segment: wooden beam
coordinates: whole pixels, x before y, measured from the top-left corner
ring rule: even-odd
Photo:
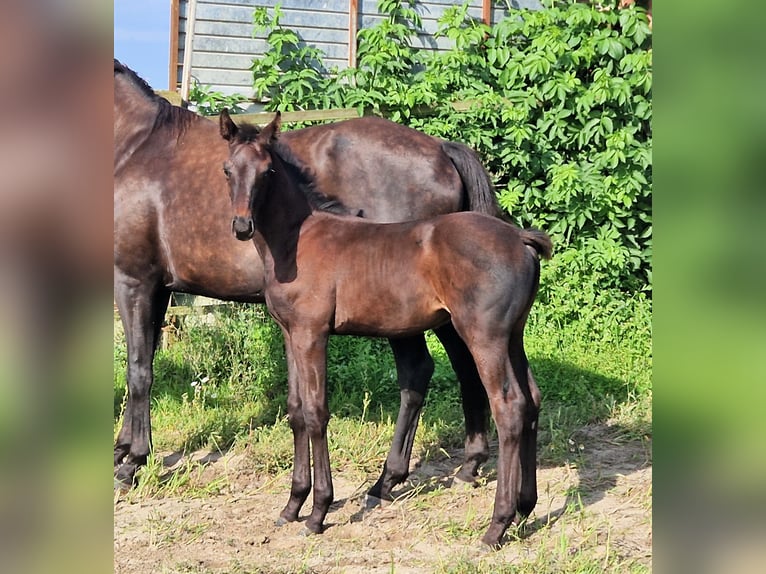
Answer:
[[[155,90],[155,93],[169,101],[172,104],[177,106],[182,107],[183,101],[180,95],[177,91],[173,90]]]
[[[337,121],[361,117],[357,108],[331,108],[333,109],[296,111],[288,111],[282,112],[282,123],[288,123],[311,121]],[[275,112],[257,112],[231,115],[232,119],[238,124],[244,122],[260,125],[265,125],[273,120]],[[450,104],[455,111],[467,111],[481,104],[479,100],[472,99],[455,101]],[[413,115],[417,117],[426,116],[433,112],[430,106],[419,106],[413,109]]]
[[[282,112],[282,123],[290,123],[306,121],[330,121],[350,119],[359,117],[359,111],[355,108],[333,108],[335,109],[295,111],[291,111]],[[237,123],[245,122],[261,125],[266,125],[274,119],[275,112],[260,112],[258,113],[250,113],[231,115],[232,119]]]

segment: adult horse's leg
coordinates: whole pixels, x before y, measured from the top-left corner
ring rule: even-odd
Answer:
[[[306,522],[306,531],[313,533],[321,533],[324,528],[324,520],[333,500],[333,490],[327,438],[327,427],[329,420],[326,386],[326,354],[328,335],[327,329],[312,329],[306,326],[290,332],[289,338],[293,362],[294,361],[305,430],[310,440],[312,453],[314,481],[312,511]]]
[[[444,347],[460,383],[465,423],[466,435],[464,461],[456,476],[458,480],[469,483],[473,483],[478,473],[479,466],[487,460],[489,455],[489,448],[487,436],[488,430],[489,405],[487,395],[476,367],[473,357],[464,342],[455,330],[451,322],[434,330],[435,333]]]
[[[153,381],[152,365],[170,295],[169,291],[155,284],[149,284],[116,272],[115,277],[115,297],[125,333],[127,349],[127,397],[122,426],[115,443],[114,454],[115,466],[119,466],[115,474],[116,480],[125,485],[132,485],[138,467],[145,464],[151,447],[150,394]]]
[[[277,526],[281,526],[289,522],[297,521],[300,510],[311,490],[311,471],[309,437],[307,433],[299,387],[298,373],[290,342],[290,334],[283,329],[288,370],[288,397],[287,401],[288,417],[294,439],[294,463],[291,488],[289,501],[281,513],[277,521]]]
[[[415,435],[420,414],[434,368],[434,363],[427,349],[424,334],[411,337],[389,340],[396,364],[398,381],[400,388],[400,407],[391,448],[385,462],[381,476],[369,491],[366,504],[369,508],[379,504],[381,500],[391,500],[392,488],[405,480],[409,473],[409,464]]]

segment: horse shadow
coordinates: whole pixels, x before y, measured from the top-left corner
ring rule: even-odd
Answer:
[[[634,429],[623,426],[595,423],[578,429],[572,435],[578,445],[586,443],[589,447],[572,449],[569,456],[561,457],[558,462],[550,459],[538,465],[538,471],[569,466],[574,469],[575,475],[562,495],[555,496],[545,492],[546,485],[541,484],[538,474],[538,488],[541,492],[537,507],[531,517],[516,524],[517,528],[510,530],[507,535],[520,540],[526,539],[541,530],[552,526],[563,516],[572,510],[581,510],[602,500],[608,492],[617,486],[621,477],[651,466],[650,447],[645,438],[634,436]],[[458,449],[451,450],[448,457],[416,464],[406,482],[394,491],[394,503],[423,496],[438,491],[453,488],[470,489],[481,488],[493,493],[497,478],[496,465],[497,443],[493,440],[490,444],[490,460],[483,465],[476,483],[470,485],[454,478],[462,463],[462,452]],[[351,516],[350,522],[361,522],[379,507],[367,504],[365,494],[358,491],[349,497],[337,500],[331,507],[331,512],[351,503],[360,505],[359,510]]]

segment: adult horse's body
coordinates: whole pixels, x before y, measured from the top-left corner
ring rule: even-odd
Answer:
[[[279,519],[294,522],[312,487],[310,453],[314,468],[313,510],[306,523],[308,531],[320,533],[333,496],[327,436],[326,347],[330,333],[393,337],[409,336],[451,321],[475,359],[498,432],[499,447],[497,488],[493,518],[482,541],[497,546],[517,512],[526,517],[536,504],[535,451],[540,394],[531,373],[523,347],[523,330],[539,284],[539,257],[550,257],[551,241],[543,232],[521,230],[490,216],[468,212],[448,214],[413,222],[382,224],[320,210],[308,177],[277,139],[279,116],[261,132],[236,126],[225,111],[220,116],[221,135],[230,142],[230,154],[224,168],[234,210],[233,231],[240,240],[253,239],[264,262],[266,304],[284,333],[288,366],[288,415],[294,435],[295,457],[290,498]]]
[[[219,170],[228,153],[216,123],[170,104],[154,94],[149,85],[115,59],[114,82],[114,278],[115,298],[125,330],[128,352],[126,409],[114,449],[115,477],[122,483],[131,483],[138,466],[145,463],[151,444],[150,409],[153,358],[171,291],[179,291],[244,302],[263,302],[263,264],[252,244],[235,241],[227,224],[231,209],[226,185]],[[319,191],[332,196],[368,219],[384,222],[409,220],[465,209],[495,214],[498,208],[487,174],[468,147],[439,140],[380,118],[364,118],[284,133],[282,139],[300,161],[312,170]],[[370,500],[390,498],[391,488],[407,477],[413,437],[433,367],[422,333],[391,341],[401,390],[401,405],[392,447],[379,480],[370,491]],[[488,454],[486,434],[487,405],[473,360],[449,323],[435,331],[447,350],[462,386],[466,424],[466,458],[458,477],[471,482]]]

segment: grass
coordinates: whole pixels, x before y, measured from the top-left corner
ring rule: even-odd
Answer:
[[[169,471],[162,456],[154,454],[140,473],[139,486],[125,496],[130,502],[162,497],[203,498],[232,492],[227,472],[211,479],[200,462],[184,456],[197,451],[238,453],[245,457],[248,470],[270,478],[259,487],[282,497],[292,466],[292,436],[285,414],[286,398],[284,356],[278,331],[260,306],[234,305],[217,313],[213,322],[186,320],[173,344],[157,352],[152,407],[155,453],[173,453],[182,459]],[[607,423],[615,444],[644,441],[651,436],[651,348],[650,303],[639,296],[624,300],[617,310],[571,323],[558,322],[553,311],[533,309],[524,339],[530,364],[543,394],[538,450],[539,468],[568,467],[574,471],[588,467],[580,430],[593,423]],[[331,340],[328,365],[331,420],[328,432],[333,473],[358,486],[360,496],[377,478],[391,443],[399,402],[394,363],[386,341],[336,337]],[[615,547],[611,523],[590,513],[583,499],[615,486],[620,477],[581,476],[579,486],[564,493],[567,503],[556,520],[565,522],[566,528],[537,523],[533,535],[515,540],[518,556],[505,562],[492,555],[477,557],[475,552],[453,553],[431,571],[449,573],[529,573],[650,572],[644,562]],[[444,466],[459,465],[464,434],[459,391],[446,355],[435,337],[429,335],[428,344],[437,365],[416,436],[413,453],[423,464],[433,460]],[[404,489],[399,504],[411,521],[419,521],[424,508],[442,509],[419,526],[458,549],[466,540],[479,541],[489,518],[489,506],[478,507],[474,491],[463,493],[444,487],[443,477],[421,477]],[[204,525],[178,523],[172,528],[156,515],[148,525],[157,544],[193,543],[204,531]],[[115,328],[115,435],[124,401],[125,347],[121,329]],[[643,497],[637,503],[651,513],[651,490],[625,495]],[[298,566],[283,571],[310,571],[310,545]],[[485,465],[480,483],[493,479],[494,457]],[[391,555],[391,571],[396,572],[396,559]],[[538,516],[550,513],[551,509],[537,509]]]
[[[285,419],[286,377],[281,337],[262,306],[234,305],[217,315],[213,323],[187,321],[177,342],[157,352],[152,407],[155,450],[189,452],[201,449],[228,450],[236,444],[249,446],[255,467],[266,472],[290,468],[292,452],[290,433]],[[651,435],[651,336],[648,324],[648,302],[630,311],[627,321],[604,321],[598,333],[575,324],[562,328],[539,314],[530,316],[525,341],[530,363],[543,395],[539,436],[541,464],[557,464],[570,457],[572,433],[585,424],[610,420],[635,437]],[[346,337],[332,337],[328,363],[329,401],[333,417],[329,433],[334,464],[338,468],[354,468],[365,474],[379,468],[389,446],[399,405],[394,363],[386,341]],[[445,353],[434,336],[429,334],[428,344],[437,365],[417,434],[415,452],[426,459],[462,445],[463,435],[459,390]],[[115,336],[115,432],[119,427],[125,392],[125,339],[116,323]]]

